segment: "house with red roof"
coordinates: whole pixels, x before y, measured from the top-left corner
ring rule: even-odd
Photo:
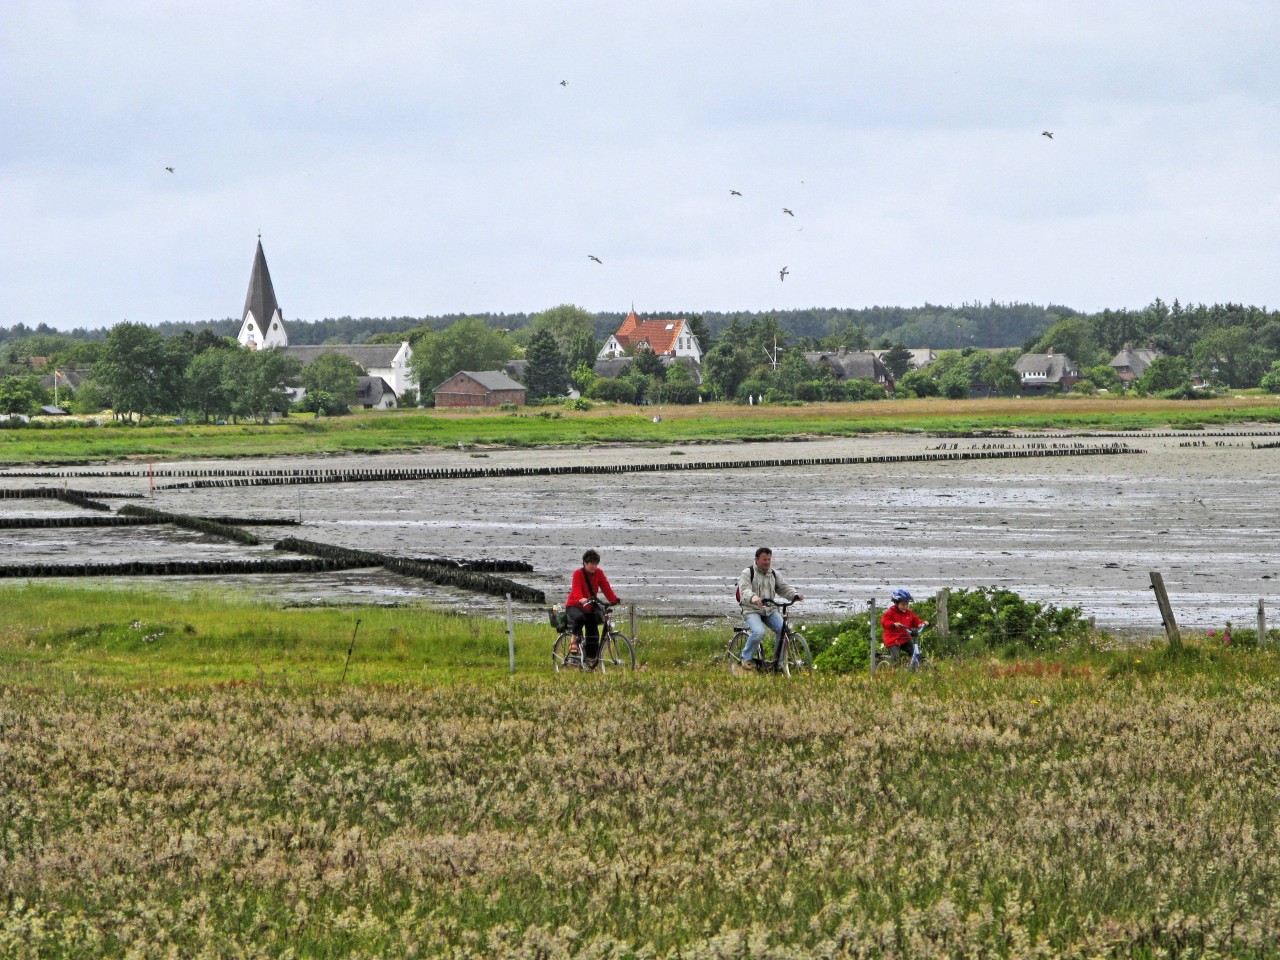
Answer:
[[[633,309],[627,316],[617,331],[608,338],[597,358],[603,360],[634,354],[637,350],[647,348],[660,357],[688,357],[695,363],[700,363],[702,355],[701,347],[685,319],[665,319],[641,320]]]

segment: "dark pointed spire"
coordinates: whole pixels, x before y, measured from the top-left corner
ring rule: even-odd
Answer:
[[[273,315],[279,310],[259,234],[258,242],[245,303],[242,319],[251,311],[260,328],[265,331],[270,323]]]

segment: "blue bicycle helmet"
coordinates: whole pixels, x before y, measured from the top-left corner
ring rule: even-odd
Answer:
[[[902,601],[912,602],[913,598],[912,595],[907,590],[899,588],[893,591],[891,595],[891,600],[895,603]]]

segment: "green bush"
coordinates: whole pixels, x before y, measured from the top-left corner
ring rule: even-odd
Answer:
[[[602,378],[592,385],[586,392],[586,396],[593,400],[610,401],[620,403],[634,403],[636,398],[636,386],[628,380]]]
[[[566,409],[573,411],[590,411],[595,406],[590,400],[584,397],[566,399],[563,404]]]
[[[1089,640],[1091,633],[1078,607],[1061,608],[1023,599],[1014,592],[994,587],[951,590],[948,601],[950,634],[943,639],[928,629],[921,640],[923,648],[932,658],[1041,655]],[[814,625],[805,631],[818,671],[843,674],[868,669],[870,640],[867,613],[862,613],[836,623]],[[935,599],[925,598],[912,606],[921,618],[935,624]]]

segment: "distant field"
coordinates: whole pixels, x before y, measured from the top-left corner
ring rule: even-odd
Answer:
[[[579,413],[556,407],[525,408],[512,413],[409,410],[355,414],[337,418],[290,417],[273,424],[127,426],[0,429],[0,463],[77,463],[135,458],[211,458],[356,452],[373,453],[462,445],[526,446],[592,443],[668,443],[772,439],[794,436],[842,436],[881,431],[968,431],[1022,429],[1131,429],[1231,424],[1251,421],[1280,422],[1280,400],[1273,396],[1253,395],[1200,401],[1072,397],[949,401],[937,399],[778,407],[707,404],[684,407],[602,407]]]
[[[522,628],[520,673],[507,677],[502,624],[402,609],[280,609],[198,595],[186,603],[75,588],[4,588],[0,649],[0,955],[17,958],[214,956],[643,958],[1277,956],[1280,807],[1276,805],[1279,661],[1276,654],[1200,648],[1174,659],[1159,648],[1077,652],[1056,661],[968,663],[925,676],[734,680],[711,665],[716,635],[676,631],[651,636],[635,676],[553,676],[544,660],[550,629]],[[356,615],[364,621],[346,685],[337,684]]]

